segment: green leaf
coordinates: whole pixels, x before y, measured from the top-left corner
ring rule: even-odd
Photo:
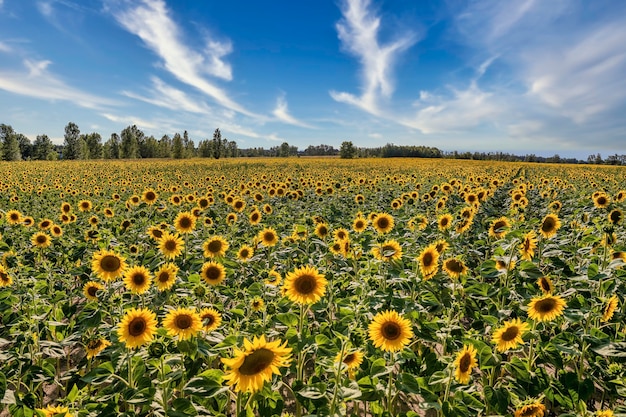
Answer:
[[[297,315],[293,313],[278,313],[280,314],[276,314],[275,318],[280,322],[285,325],[289,327],[296,327],[298,324],[299,319]]]
[[[626,342],[617,342],[613,343],[610,343],[591,349],[596,353],[601,356],[620,357],[626,357]]]

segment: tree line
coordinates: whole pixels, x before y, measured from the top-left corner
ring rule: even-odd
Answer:
[[[166,134],[159,139],[147,135],[135,125],[128,126],[119,133],[112,133],[105,142],[98,132],[82,133],[76,123],[70,122],[64,128],[64,144],[55,145],[46,134],[38,135],[33,142],[23,134],[14,131],[10,125],[0,123],[0,158],[7,161],[24,160],[50,160],[63,159],[68,160],[107,159],[166,158],[182,159],[195,157],[210,158],[255,157],[327,156],[337,156],[344,159],[359,158],[383,158],[406,157],[487,160],[518,162],[575,163],[626,165],[626,155],[615,154],[603,159],[599,153],[589,155],[586,161],[573,158],[562,158],[557,154],[550,157],[544,157],[533,154],[519,155],[500,152],[445,152],[435,147],[387,144],[379,147],[357,147],[350,141],[343,141],[339,149],[327,144],[310,145],[302,151],[286,142],[268,149],[261,147],[240,149],[235,141],[222,137],[219,127],[214,131],[212,139],[200,140],[197,147],[186,131],[170,136]]]

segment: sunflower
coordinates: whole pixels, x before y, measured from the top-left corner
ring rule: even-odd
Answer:
[[[213,236],[206,240],[203,245],[203,254],[205,258],[223,257],[229,247],[229,243],[225,239],[220,236]]]
[[[242,200],[238,198],[234,200],[232,204],[232,208],[237,212],[242,212],[245,208],[246,204],[245,201]]]
[[[51,241],[50,236],[45,233],[41,232],[36,232],[36,233],[32,235],[31,240],[32,245],[38,248],[46,248],[50,246],[51,245]]]
[[[541,290],[544,295],[551,294],[554,290],[554,286],[551,280],[548,276],[542,276],[537,280],[537,284]]]
[[[282,280],[282,278],[281,274],[277,271],[273,269],[267,272],[267,276],[264,281],[266,285],[277,286],[279,285]]]
[[[610,197],[604,193],[600,193],[594,197],[593,198],[593,202],[595,207],[598,208],[605,208],[609,206],[610,202]]]
[[[159,291],[164,291],[170,289],[174,284],[176,280],[176,275],[179,269],[175,264],[171,263],[166,263],[161,266],[155,273],[155,283]]]
[[[448,242],[447,241],[442,239],[443,240],[439,240],[432,244],[432,245],[435,249],[440,255],[450,246]]]
[[[216,310],[212,308],[205,308],[200,311],[199,315],[202,322],[202,327],[204,331],[209,332],[216,330],[220,325],[222,321],[222,317],[220,313]]]
[[[70,204],[66,202],[63,202],[61,205],[61,212],[67,214],[69,214],[72,210],[72,208]]]
[[[515,411],[514,417],[543,417],[546,410],[545,406],[539,402],[535,402],[528,404],[524,405]]]
[[[225,278],[226,274],[225,269],[223,265],[216,262],[210,261],[204,263],[201,270],[201,276],[207,284],[212,285],[217,285],[221,283]]]
[[[263,212],[267,214],[272,214],[273,210],[270,204],[265,204],[263,207]]]
[[[533,320],[542,321],[550,321],[562,315],[563,311],[566,306],[566,302],[560,296],[556,296],[549,294],[547,294],[540,297],[534,297],[529,304],[528,316]]]
[[[103,338],[96,338],[98,339],[93,339],[89,341],[85,347],[87,354],[87,359],[91,359],[96,356],[101,352],[107,347],[111,345],[111,342]]]
[[[535,252],[534,252],[537,247],[537,234],[532,230],[525,234],[523,239],[519,250],[521,258],[525,260],[531,260]]]
[[[72,415],[69,411],[68,407],[60,406],[53,406],[49,404],[46,408],[37,409],[37,411],[43,413],[44,417],[54,417],[58,415],[63,415],[63,417],[72,417]]]
[[[53,221],[49,219],[45,218],[46,219],[42,219],[38,224],[39,229],[43,230],[47,230],[48,229],[53,225]]]
[[[244,350],[234,349],[234,357],[230,359],[222,358],[221,360],[228,368],[224,377],[230,387],[234,385],[235,392],[249,392],[253,393],[262,389],[265,382],[270,381],[273,374],[280,374],[279,367],[285,367],[289,366],[291,353],[292,349],[287,347],[286,341],[281,345],[280,339],[272,342],[267,342],[263,334],[260,338],[254,337],[252,341],[244,339]]]
[[[173,259],[181,254],[184,248],[184,241],[177,233],[171,234],[168,232],[163,232],[162,237],[158,239],[159,250],[163,253],[164,256],[169,259]]]
[[[337,354],[336,359],[335,357],[335,362],[341,362],[345,365],[348,372],[352,374],[355,370],[359,368],[363,361],[364,357],[363,353],[359,350],[354,350],[343,354],[345,355],[341,356],[341,352]]]
[[[191,213],[187,212],[180,212],[177,216],[174,221],[174,226],[179,233],[186,234],[190,233],[194,230],[196,222],[196,218]]]
[[[79,211],[84,212],[88,212],[91,210],[93,206],[91,201],[87,200],[81,200],[80,202],[79,200],[78,207]]]
[[[34,221],[33,217],[29,216],[27,216],[22,219],[22,224],[26,227],[30,227],[34,225]]]
[[[557,230],[561,227],[561,223],[559,219],[556,215],[552,214],[547,214],[542,221],[540,234],[546,238],[550,238],[556,234]]]
[[[249,221],[251,225],[254,225],[259,224],[262,218],[262,216],[261,212],[256,209],[255,209],[250,213],[249,217]]]
[[[476,348],[470,345],[464,345],[463,349],[458,353],[456,358],[454,362],[455,368],[455,377],[458,382],[462,384],[466,384],[469,383],[471,373],[473,368],[477,366],[478,364],[476,357],[477,352]]]
[[[465,274],[468,269],[462,261],[458,259],[454,258],[449,258],[443,261],[442,269],[452,278],[457,278],[461,275]]]
[[[598,410],[595,415],[595,417],[614,417],[614,414],[612,410],[607,409],[605,410]]]
[[[621,222],[623,218],[623,214],[621,210],[617,209],[614,209],[609,213],[608,218],[609,222],[613,224],[617,224]]]
[[[163,320],[163,326],[167,331],[168,335],[173,337],[178,336],[179,341],[189,339],[202,329],[202,317],[196,312],[194,308],[178,308],[168,312]]]
[[[125,262],[125,258],[111,251],[103,249],[93,254],[92,265],[92,269],[99,277],[105,281],[111,281],[122,275],[127,267]]]
[[[279,238],[277,232],[273,228],[269,227],[264,229],[259,232],[258,237],[259,240],[264,246],[269,247],[275,246],[278,242]]]
[[[396,311],[389,310],[379,313],[374,316],[368,328],[369,337],[372,341],[375,347],[385,351],[398,351],[402,349],[409,343],[413,336],[410,320],[401,317]]]
[[[319,237],[320,239],[324,239],[329,233],[329,229],[327,224],[323,222],[319,222],[316,226],[314,231],[315,235]]]
[[[56,225],[52,225],[51,229],[50,227],[50,232],[53,237],[59,237],[63,235],[63,230],[60,226]]]
[[[505,237],[511,225],[509,221],[506,217],[501,217],[493,221],[490,226],[488,234],[496,239],[500,239]]]
[[[254,249],[248,245],[244,245],[238,250],[237,257],[240,261],[247,262],[254,254]]]
[[[226,218],[226,224],[228,225],[232,225],[237,222],[238,217],[236,213],[232,213],[232,212],[228,214]]]
[[[362,217],[358,217],[353,221],[352,228],[356,233],[361,233],[366,229],[368,224],[368,220],[366,218]]]
[[[110,208],[105,208],[103,211],[105,217],[110,218],[114,217],[114,211]]]
[[[389,240],[376,246],[372,249],[372,253],[376,259],[383,261],[389,261],[401,259],[402,255],[402,250],[400,245],[397,241],[393,240]]]
[[[319,273],[318,269],[309,265],[296,269],[286,275],[284,287],[287,298],[293,302],[301,304],[313,304],[320,300],[325,293],[327,282],[324,275]]]
[[[505,321],[502,327],[494,331],[492,340],[499,352],[504,352],[510,349],[516,348],[518,345],[523,344],[522,336],[528,331],[530,326],[518,318],[509,321]]]
[[[609,299],[606,303],[606,304],[603,311],[602,320],[604,322],[608,322],[613,316],[616,309],[618,305],[619,300],[616,294],[613,294]]]
[[[22,215],[19,211],[15,210],[9,210],[6,214],[5,216],[7,221],[10,225],[14,225],[18,224],[22,222]]]
[[[91,242],[97,242],[99,238],[99,234],[98,230],[92,230],[94,229],[90,230],[86,230],[84,233],[84,237],[86,241]]]
[[[124,275],[124,282],[127,289],[136,294],[142,294],[148,290],[151,284],[152,280],[152,276],[149,270],[142,266],[136,266],[127,270]]]
[[[425,279],[426,276],[432,276],[438,269],[438,261],[440,254],[436,249],[434,245],[430,245],[423,250],[417,259],[418,259],[420,270]]]
[[[125,343],[127,348],[134,348],[149,343],[153,338],[156,332],[157,322],[155,313],[145,308],[138,309],[132,308],[126,312],[121,322],[119,323],[117,332],[119,340]]]
[[[333,236],[336,241],[343,241],[349,239],[349,232],[344,228],[338,228],[333,231]]]
[[[83,293],[87,299],[92,300],[98,300],[97,296],[97,292],[104,289],[104,286],[96,282],[92,281],[89,281],[91,282],[86,283],[83,288]]]
[[[437,223],[439,230],[443,231],[446,230],[451,227],[453,218],[450,214],[443,214],[438,218]]]
[[[0,264],[0,287],[5,287],[9,286],[13,283],[13,279],[8,273],[4,265]]]
[[[153,189],[148,189],[144,191],[142,195],[142,199],[146,204],[151,205],[152,205],[157,201],[158,195]]]
[[[377,213],[376,217],[372,220],[372,224],[374,228],[377,232],[381,234],[385,234],[389,232],[393,229],[394,225],[394,218],[390,215],[386,213]]]
[[[90,225],[94,227],[98,225],[99,221],[98,217],[96,216],[91,216],[88,221]]]
[[[264,300],[259,296],[254,296],[256,297],[253,297],[250,303],[250,307],[251,307],[253,311],[257,312],[262,310],[264,308],[265,304]]]

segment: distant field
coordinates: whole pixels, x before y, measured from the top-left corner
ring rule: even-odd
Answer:
[[[0,397],[4,415],[89,416],[274,416],[289,415],[420,416],[504,415],[509,416],[594,415],[602,409],[626,414],[624,299],[626,248],[623,214],[626,203],[626,169],[615,167],[484,162],[434,159],[343,159],[296,158],[160,161],[0,163]]]

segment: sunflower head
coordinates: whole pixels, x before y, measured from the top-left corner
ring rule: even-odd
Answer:
[[[430,245],[423,250],[419,256],[418,259],[420,270],[424,278],[427,276],[432,276],[438,269],[438,261],[440,256],[439,252],[434,245]]]
[[[396,311],[389,310],[376,314],[368,328],[369,337],[372,341],[375,347],[379,348],[384,351],[389,351],[393,352],[401,350],[409,343],[413,336],[410,321],[400,316]]]
[[[117,333],[120,341],[125,343],[127,348],[136,348],[148,343],[153,339],[157,326],[156,314],[148,309],[137,309],[133,308],[126,312],[118,327]]]
[[[278,242],[279,238],[277,233],[274,229],[270,227],[271,228],[266,228],[260,231],[258,235],[259,240],[264,246],[269,247],[275,246]]]
[[[203,253],[204,257],[208,258],[223,257],[229,247],[229,243],[225,239],[220,236],[213,236],[205,241],[203,245],[204,252]]]
[[[443,263],[442,269],[451,277],[454,278],[459,278],[459,276],[465,274],[468,269],[462,261],[456,258],[447,258]]]
[[[476,348],[471,345],[464,345],[463,349],[457,354],[454,364],[455,366],[455,378],[459,383],[464,384],[469,383],[472,369],[478,365],[477,359],[476,358],[477,352]]]
[[[210,285],[217,285],[221,283],[225,279],[226,275],[225,269],[223,265],[216,262],[210,261],[203,264],[201,271],[201,276],[206,283]]]
[[[166,263],[157,270],[155,274],[155,283],[159,291],[164,291],[170,289],[174,284],[176,280],[176,275],[179,269],[175,264],[171,263]]]
[[[38,248],[46,248],[50,246],[51,244],[51,240],[49,236],[45,233],[41,232],[37,232],[31,237],[31,241],[32,245]]]
[[[383,261],[391,261],[401,259],[402,255],[402,249],[400,245],[397,241],[393,240],[389,240],[376,246],[372,249],[372,253],[376,259]]]
[[[98,338],[90,340],[86,345],[85,349],[87,353],[87,359],[91,359],[96,356],[101,352],[107,347],[111,345],[111,342],[103,338]]]
[[[0,264],[0,287],[5,287],[10,286],[13,282],[13,278],[9,275],[7,270],[5,269],[4,265]]]
[[[106,281],[110,281],[122,275],[127,267],[125,262],[125,258],[111,251],[103,249],[93,254],[92,265],[92,270],[101,278]]]
[[[270,381],[273,374],[280,374],[279,368],[288,366],[291,360],[291,353],[292,349],[286,346],[287,342],[281,344],[280,339],[269,343],[266,340],[264,335],[259,338],[255,337],[252,341],[244,338],[244,349],[235,349],[233,358],[229,359],[225,358],[220,359],[229,368],[224,378],[229,386],[234,386],[235,392],[256,392],[262,389],[265,382]]]
[[[493,343],[495,343],[498,351],[503,352],[515,348],[523,343],[522,336],[523,338],[524,333],[528,331],[530,326],[518,318],[509,321],[505,321],[503,326],[496,330],[493,335]]]
[[[184,248],[184,242],[182,238],[176,233],[171,234],[168,232],[163,232],[162,236],[158,240],[159,249],[167,259],[173,259],[181,254]]]
[[[541,297],[534,297],[529,304],[528,316],[532,319],[538,321],[550,321],[562,315],[566,306],[565,300],[557,295],[558,296],[547,294]]]
[[[506,217],[501,217],[493,221],[490,226],[489,231],[489,235],[497,239],[500,239],[505,237],[511,225],[509,221]]]
[[[372,225],[377,232],[381,234],[385,234],[390,232],[393,228],[395,224],[394,222],[394,218],[390,215],[386,213],[377,213],[376,217],[372,221]]]
[[[246,262],[254,255],[254,249],[247,245],[243,245],[239,250],[237,254],[237,258],[241,261]]]
[[[179,309],[172,310],[167,313],[163,321],[163,326],[167,331],[170,336],[175,337],[177,336],[179,340],[186,340],[196,335],[202,328],[202,320],[199,314],[195,310],[194,308],[177,308]]]
[[[546,238],[550,238],[556,234],[557,230],[561,227],[561,223],[558,217],[554,214],[549,214],[544,217],[542,222],[540,231],[541,235]]]
[[[319,273],[316,267],[308,266],[304,266],[293,271],[287,274],[284,286],[286,290],[286,296],[293,302],[301,304],[313,304],[320,300],[325,293],[327,282],[324,275]]]
[[[174,226],[179,233],[187,234],[190,233],[194,230],[196,222],[196,217],[191,214],[193,213],[186,212],[182,212],[177,215],[174,221]]]
[[[87,299],[95,301],[98,300],[97,294],[98,292],[99,291],[104,289],[104,287],[100,284],[96,282],[92,281],[91,281],[87,283],[86,283],[83,288],[83,293]]]
[[[202,321],[202,324],[204,331],[209,332],[213,331],[219,327],[222,321],[222,317],[220,313],[216,310],[212,308],[205,308],[200,311],[200,317]]]

